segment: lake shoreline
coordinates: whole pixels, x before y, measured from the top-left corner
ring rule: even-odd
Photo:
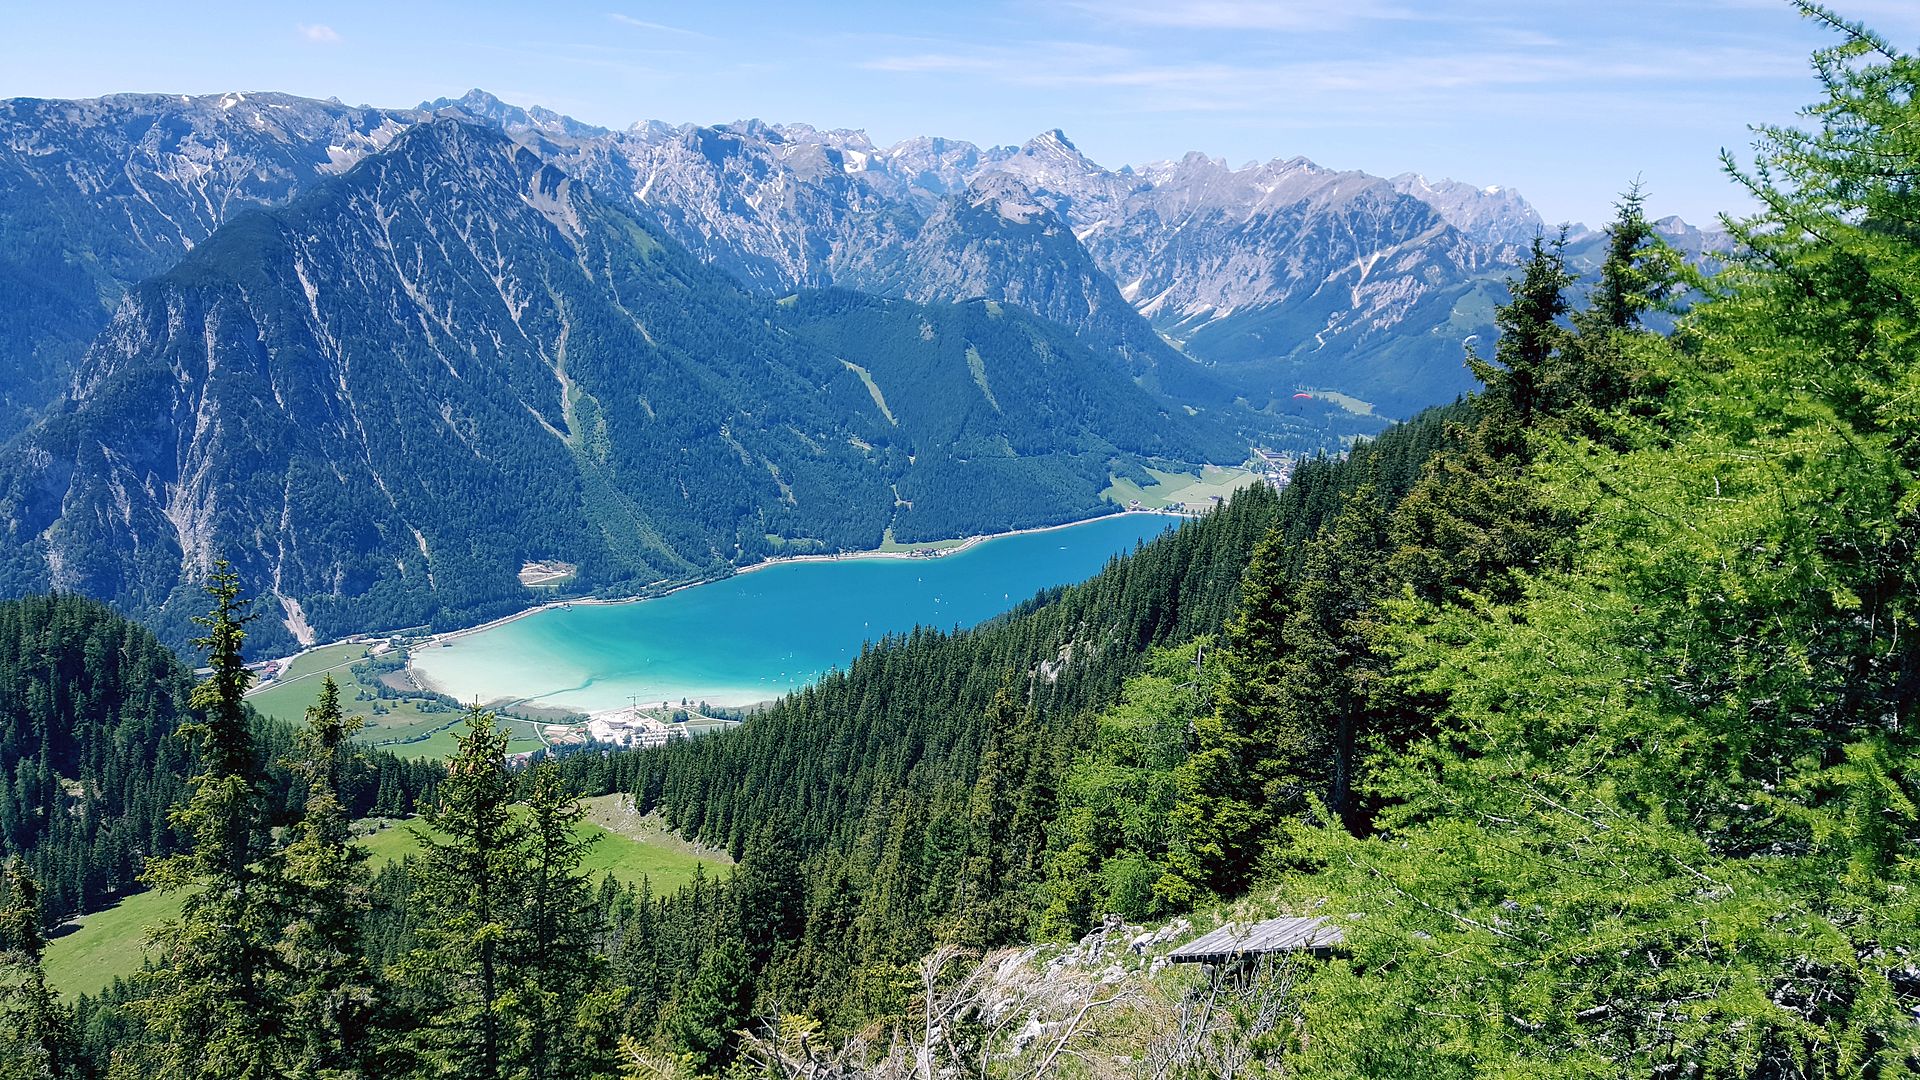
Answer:
[[[438,648],[469,636],[492,630],[544,612],[580,606],[605,606],[626,605],[664,598],[689,589],[716,583],[782,565],[813,563],[855,562],[865,560],[934,561],[974,549],[993,540],[1054,532],[1135,516],[1186,518],[1194,515],[1162,510],[1126,510],[1073,521],[962,538],[958,541],[935,541],[952,546],[904,551],[864,551],[770,557],[721,576],[679,583],[645,595],[601,598],[595,597],[547,601],[475,626],[434,635],[408,650],[407,668],[416,685],[432,693],[450,694],[413,661],[417,650]]]
[[[607,606],[639,603],[666,597],[675,593],[783,565],[864,560],[908,560],[937,559],[959,554],[996,539],[1045,533],[1078,527],[1094,522],[1134,515],[1168,516],[1186,518],[1195,516],[1171,511],[1130,509],[1074,521],[961,538],[929,542],[954,545],[950,547],[904,551],[870,550],[770,557],[738,568],[725,575],[673,584],[656,593],[619,597],[590,597],[547,601],[478,625],[431,636],[413,648],[436,646],[547,611],[575,606]],[[349,643],[362,638],[348,638]]]
[[[438,647],[455,640],[502,626],[549,610],[564,609],[573,605],[592,606],[622,605],[658,599],[689,589],[782,565],[815,562],[892,559],[903,560],[936,559],[958,554],[995,539],[1051,532],[1132,515],[1169,516],[1188,519],[1196,515],[1161,509],[1124,509],[1117,512],[1043,526],[930,542],[953,546],[915,551],[889,551],[875,550],[770,557],[720,576],[680,582],[653,593],[620,597],[590,597],[545,601],[473,626],[430,636],[407,650],[406,669],[417,685],[426,693],[446,694],[412,664],[412,651],[417,648]],[[327,642],[311,644],[285,657],[268,658],[283,671],[304,655],[342,645],[379,642],[387,639],[386,634],[362,633]],[[277,678],[256,683],[248,691],[248,696],[285,683]]]

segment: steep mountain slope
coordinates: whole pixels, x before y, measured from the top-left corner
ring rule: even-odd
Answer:
[[[1129,373],[1183,401],[1214,408],[1231,404],[1236,393],[1202,366],[1176,352],[1121,298],[1104,270],[1082,248],[1071,225],[1009,175],[988,171],[969,184],[967,174],[1015,154],[1010,148],[986,153],[964,142],[920,138],[880,152],[861,133],[747,122],[714,128],[646,123],[623,133],[591,138],[476,91],[449,105],[504,126],[547,158],[611,197],[627,197],[632,208],[703,259],[765,294],[832,286],[933,303],[985,299],[1018,306],[1077,332],[1096,350],[1114,353]],[[1243,418],[1241,424],[1267,440],[1323,445],[1325,433],[1299,427],[1293,418]]]
[[[990,172],[971,185],[964,174],[996,158],[966,144],[923,139],[903,151],[910,159],[878,151],[859,134],[773,127],[754,121],[714,128],[649,124],[602,139],[582,139],[561,134],[554,124],[519,120],[489,97],[469,95],[462,106],[490,118],[507,118],[510,131],[538,138],[539,151],[601,192],[622,194],[689,250],[763,293],[778,294],[806,288],[840,287],[923,301],[986,299],[1012,304],[1090,336],[1096,347],[1118,349],[1133,370],[1179,360],[1117,295],[1101,269],[1081,250],[1071,227],[1006,176]]]
[[[765,292],[829,285],[918,299],[990,299],[1026,307],[1126,356],[1137,375],[1157,368],[1161,387],[1178,396],[1215,402],[1241,395],[1258,410],[1305,388],[1343,389],[1402,415],[1467,388],[1461,343],[1490,330],[1488,296],[1515,260],[1514,238],[1533,235],[1540,220],[1520,197],[1447,182],[1409,187],[1357,172],[1335,172],[1298,158],[1235,170],[1197,153],[1177,162],[1113,171],[1091,162],[1059,131],[1046,132],[1022,146],[986,149],[951,140],[917,139],[878,149],[861,133],[749,122],[720,128],[641,126],[600,141],[563,138],[545,123],[542,150],[604,191],[622,191],[686,246]],[[1191,356],[1183,364],[1160,337],[1179,341]],[[502,116],[500,107],[480,101],[478,112]]]
[[[416,118],[412,115],[275,94],[232,94],[203,96],[128,94],[81,101],[0,99],[0,440],[16,432],[37,409],[58,396],[85,346],[102,329],[127,285],[169,268],[234,214],[254,206],[277,204],[320,177],[337,173],[385,145]]]
[[[829,146],[788,140],[758,122],[716,128],[645,125],[586,147],[584,157],[557,157],[601,190],[628,196],[689,250],[766,294],[836,284],[840,265],[862,267],[889,260],[918,226],[918,213],[865,183],[855,159]]]
[[[179,639],[198,600],[191,586],[218,557],[230,558],[282,617],[266,636],[304,641],[378,627],[468,621],[527,601],[515,573],[529,559],[575,562],[586,586],[636,585],[708,572],[766,554],[775,539],[818,550],[874,546],[892,523],[913,534],[921,517],[966,533],[1064,519],[1096,510],[1094,495],[1134,449],[1186,460],[1240,455],[1186,414],[1168,415],[1120,372],[1060,338],[1053,345],[1074,358],[1074,377],[1049,388],[1034,352],[1042,327],[964,348],[916,334],[897,362],[985,370],[1014,399],[1058,403],[1048,429],[1000,409],[981,437],[998,436],[1036,482],[1018,491],[952,492],[931,478],[952,475],[958,449],[921,435],[919,414],[887,416],[883,384],[775,322],[777,312],[496,130],[442,119],[412,128],[388,150],[278,211],[237,216],[173,270],[136,288],[85,361],[71,402],[24,437],[0,466],[8,592],[63,588],[114,599]],[[918,494],[898,509],[896,488]]]
[[[0,102],[0,353],[0,439],[65,389],[74,363],[128,285],[168,267],[240,208],[280,204],[437,112],[461,114],[504,130],[548,161],[654,224],[697,256],[766,296],[833,286],[921,300],[994,299],[1066,324],[1175,396],[1214,407],[1237,396],[1276,415],[1251,423],[1264,440],[1311,445],[1327,433],[1299,430],[1277,405],[1303,389],[1342,389],[1399,416],[1465,388],[1461,343],[1491,330],[1486,318],[1519,249],[1541,223],[1518,193],[1405,174],[1390,181],[1296,159],[1235,168],[1203,156],[1114,171],[1090,161],[1058,130],[1011,148],[924,137],[878,148],[861,132],[747,122],[714,127],[647,122],[618,133],[476,92],[402,111],[362,109],[268,93],[189,97],[129,95],[78,102]],[[1003,214],[974,212],[1004,199],[1042,207],[1066,228],[1020,233]]]
[[[1482,279],[1505,270],[1507,250],[1472,241],[1426,204],[1367,174],[1327,170],[1301,158],[1238,170],[1194,153],[1180,162],[1145,169],[1149,182],[1094,219],[1078,223],[1084,242],[1144,315],[1193,354],[1212,361],[1256,403],[1287,397],[1303,387],[1334,388],[1365,398],[1399,415],[1465,390],[1470,379],[1461,361],[1461,340],[1490,326],[1453,324],[1453,309]]]
[[[981,298],[1017,305],[1046,320],[1081,333],[1089,341],[1117,353],[1134,373],[1142,376],[1162,367],[1192,368],[1192,364],[1170,349],[1133,310],[1075,237],[1071,226],[1015,179],[1002,173],[987,173],[963,190],[942,200],[905,247],[903,258],[886,274],[866,284],[871,291],[923,301]],[[1178,386],[1182,373],[1168,376]]]
[[[1388,181],[1397,192],[1416,198],[1432,207],[1442,218],[1468,236],[1482,242],[1524,247],[1536,236],[1546,232],[1547,224],[1516,190],[1498,186],[1478,187],[1448,178],[1434,181],[1415,173],[1402,173]]]
[[[1143,391],[1115,371],[1108,355],[1090,350],[1070,333],[992,301],[923,305],[841,291],[803,293],[783,305],[779,325],[840,359],[868,383],[914,465],[895,486],[902,504],[893,521],[894,538],[905,542],[977,532],[978,505],[995,505],[1014,515],[1008,525],[1039,524],[1036,508],[1069,508],[1078,515],[1102,512],[1097,492],[1109,483],[1118,459],[1207,457],[1218,461],[1242,459],[1248,447],[1223,425],[1197,420]]]
[[[314,180],[339,171],[436,111],[455,111],[504,130],[608,197],[619,196],[699,257],[767,295],[834,285],[923,300],[991,299],[1024,306],[1122,352],[1133,371],[1164,367],[1163,387],[1191,398],[1262,397],[1304,385],[1393,386],[1405,362],[1383,362],[1382,339],[1422,335],[1439,305],[1412,302],[1446,292],[1504,255],[1491,239],[1537,221],[1516,195],[1496,200],[1463,185],[1420,186],[1445,221],[1460,217],[1462,233],[1436,239],[1374,178],[1330,173],[1369,198],[1310,201],[1316,167],[1297,161],[1235,171],[1196,155],[1181,163],[1114,172],[1090,162],[1057,130],[1014,149],[923,137],[880,149],[860,133],[748,122],[718,127],[648,123],[617,133],[475,92],[404,111],[366,110],[266,93],[194,98],[134,95],[79,102],[8,101],[0,125],[0,238],[14,240],[0,260],[0,296],[14,313],[0,327],[0,438],[65,388],[73,363],[128,284],[168,267],[240,208],[282,203]],[[969,213],[1011,191],[1009,179],[1068,226],[1045,244],[1007,244],[1003,219]],[[1207,363],[1259,362],[1259,378],[1230,392],[1161,345],[1154,330],[1114,303],[1103,274],[1125,289],[1125,299]],[[1446,353],[1450,379],[1462,329],[1444,319],[1425,351]],[[1402,398],[1418,402],[1452,392],[1416,377]],[[1332,281],[1360,258],[1373,260],[1366,281]],[[1329,311],[1343,291],[1359,314]]]

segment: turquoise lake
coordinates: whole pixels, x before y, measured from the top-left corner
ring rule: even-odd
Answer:
[[[1176,526],[1180,519],[1162,514],[1122,514],[1054,530],[997,537],[941,558],[863,558],[781,563],[645,601],[549,609],[414,652],[413,668],[437,689],[464,701],[523,701],[593,712],[685,698],[720,705],[750,705],[802,687],[830,669],[847,665],[867,641],[922,625],[944,629],[971,626],[1009,609],[1044,588],[1081,581],[1099,572],[1109,559]]]

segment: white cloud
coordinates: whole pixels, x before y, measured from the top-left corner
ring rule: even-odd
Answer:
[[[640,19],[620,13],[609,13],[608,18],[612,21],[630,27],[653,32],[699,38],[707,38],[710,36],[700,32],[657,22]]]
[[[308,41],[317,44],[340,44],[343,39],[339,33],[331,27],[323,24],[297,24],[296,28],[300,35]]]

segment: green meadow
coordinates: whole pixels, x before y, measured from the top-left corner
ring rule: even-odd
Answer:
[[[1223,499],[1258,480],[1257,474],[1244,467],[1204,466],[1198,475],[1146,469],[1156,482],[1143,486],[1127,478],[1113,477],[1110,486],[1101,492],[1102,499],[1124,506],[1137,500],[1143,509],[1164,509],[1176,503],[1184,503],[1188,510],[1210,509],[1214,496]]]
[[[609,875],[622,884],[637,885],[645,878],[655,894],[670,893],[691,882],[697,867],[704,866],[709,875],[724,875],[733,861],[724,853],[698,847],[672,833],[655,815],[640,816],[621,809],[621,796],[612,795],[582,800],[589,817],[579,825],[580,835],[595,838],[581,865],[594,881]],[[49,983],[64,995],[98,994],[118,978],[130,977],[141,968],[147,929],[181,913],[182,897],[145,891],[128,897],[114,906],[78,919],[76,927],[49,943],[45,960]],[[424,822],[374,819],[359,824],[364,831],[361,841],[376,866],[419,852]]]

